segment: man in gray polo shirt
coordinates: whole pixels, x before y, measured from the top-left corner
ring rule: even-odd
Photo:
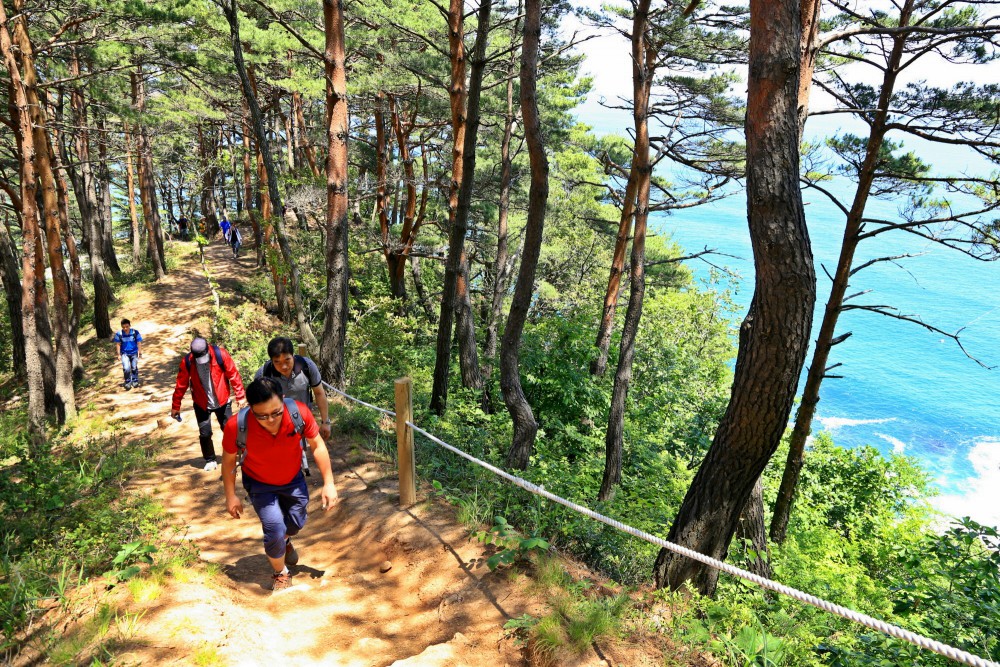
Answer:
[[[285,397],[292,398],[312,408],[314,404],[318,409],[320,417],[320,433],[324,440],[328,440],[331,432],[331,421],[329,417],[327,396],[322,386],[322,379],[317,365],[309,358],[296,355],[293,342],[287,337],[276,337],[269,342],[267,350],[270,361],[266,362],[255,374],[254,378],[270,377],[276,379],[281,384]]]

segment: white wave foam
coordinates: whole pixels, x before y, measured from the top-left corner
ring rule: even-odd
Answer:
[[[880,424],[895,421],[895,418],[867,419],[854,419],[839,417],[819,417],[817,420],[823,425],[824,429],[831,431],[846,426],[855,426],[869,424]]]
[[[975,471],[975,476],[967,480],[965,493],[942,495],[932,499],[932,504],[941,511],[949,515],[958,517],[969,516],[980,523],[992,526],[1000,526],[1000,437],[984,437],[978,438],[967,456]]]
[[[892,436],[881,433],[875,433],[876,436],[884,440],[892,445],[894,454],[904,454],[906,447],[906,443]]]

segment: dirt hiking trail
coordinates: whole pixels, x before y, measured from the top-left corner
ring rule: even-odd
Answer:
[[[271,596],[271,570],[263,553],[260,524],[248,502],[242,519],[233,519],[226,513],[220,471],[204,472],[190,396],[186,393],[179,425],[168,417],[178,364],[195,331],[209,335],[214,299],[196,252],[161,281],[119,305],[112,322],[126,316],[143,336],[139,389],[123,391],[120,366],[114,366],[88,399],[106,416],[128,419],[130,439],[164,438],[166,442],[155,467],[130,482],[131,489],[152,495],[167,511],[179,537],[194,544],[201,559],[186,572],[168,578],[152,593],[130,595],[121,584],[110,593],[127,617],[138,618],[115,644],[114,664],[171,665],[321,665],[333,667],[527,665],[526,651],[502,630],[506,621],[526,613],[543,614],[546,606],[526,592],[526,577],[488,571],[485,551],[454,518],[453,510],[418,493],[418,505],[400,511],[395,473],[344,438],[335,435],[329,444],[340,501],[329,513],[321,511],[317,493],[322,480],[316,469],[308,480],[312,496],[308,523],[294,542],[301,556],[290,589]],[[226,302],[232,298],[231,281],[248,280],[255,270],[252,252],[236,261],[218,240],[205,249],[205,261]],[[592,653],[572,663],[576,665],[612,665]],[[71,634],[83,619],[62,621],[62,633]],[[214,423],[216,450],[221,456],[221,432]],[[93,655],[80,654],[80,664],[90,664]],[[21,655],[34,665],[45,657]]]

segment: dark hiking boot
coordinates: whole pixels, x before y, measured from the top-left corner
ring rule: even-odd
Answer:
[[[287,566],[295,566],[299,561],[299,556],[292,544],[290,540],[286,539],[286,549],[284,557],[284,561]]]
[[[292,586],[291,579],[291,574],[287,572],[283,573],[275,573],[272,575],[273,579],[272,588],[272,594],[288,589]]]

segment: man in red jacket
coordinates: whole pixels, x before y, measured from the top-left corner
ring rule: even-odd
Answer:
[[[204,470],[213,471],[218,467],[212,436],[211,418],[214,414],[223,429],[232,412],[230,397],[230,388],[236,400],[237,408],[246,397],[241,377],[229,353],[218,345],[209,345],[204,338],[197,337],[190,343],[190,353],[182,357],[172,401],[171,416],[179,420],[181,403],[184,393],[190,388],[199,430],[200,445],[206,462]]]

